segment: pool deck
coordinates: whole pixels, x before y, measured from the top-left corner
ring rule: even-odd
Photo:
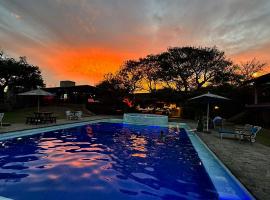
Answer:
[[[257,199],[265,200],[269,200],[270,198],[270,147],[268,147],[258,143],[251,144],[248,142],[240,142],[232,138],[226,138],[220,139],[217,131],[211,131],[211,134],[205,133],[196,133],[207,145],[226,166],[246,187]],[[192,128],[196,128],[196,124],[191,121],[181,121],[188,124]]]
[[[241,143],[237,140],[224,138],[222,141],[215,130],[211,134],[203,133],[196,133],[216,155],[247,188],[256,198],[262,200],[266,199],[270,199],[270,147],[268,147],[258,143],[251,144],[248,142],[241,142]],[[56,124],[37,125],[15,124],[5,127],[0,127],[0,134],[7,132],[37,128],[66,124],[80,122],[114,118],[121,118],[122,116],[95,115],[97,116],[86,117],[81,120],[71,120],[59,119]],[[175,120],[179,122],[187,123],[192,129],[196,128],[196,123],[192,121]]]
[[[101,115],[93,115],[95,116],[85,117],[80,120],[72,120],[62,119],[58,119],[56,123],[44,124],[35,125],[31,125],[23,123],[12,123],[11,126],[6,126],[0,127],[0,134],[6,133],[9,132],[24,130],[40,128],[53,126],[60,125],[77,123],[91,121],[103,119],[118,118],[120,118],[120,116]]]

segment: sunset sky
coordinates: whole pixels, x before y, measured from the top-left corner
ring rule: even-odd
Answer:
[[[47,86],[58,86],[60,80],[74,80],[78,84],[97,84],[103,77],[105,73],[116,71],[124,60],[137,58],[152,53],[158,53],[170,46],[183,46],[187,45],[204,46],[215,46],[226,52],[227,56],[237,62],[249,60],[254,57],[270,65],[270,0],[264,0],[0,0],[0,48],[12,57],[26,56],[29,62],[40,67]]]

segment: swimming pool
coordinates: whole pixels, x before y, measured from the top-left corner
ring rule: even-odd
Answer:
[[[11,138],[0,141],[0,196],[15,199],[92,199],[143,199],[147,200],[162,199],[168,200],[189,199],[254,199],[245,189],[219,162],[195,135],[187,131],[187,125],[175,125],[167,127],[134,125],[119,123],[96,122],[74,127],[55,130],[21,137]],[[167,136],[161,138],[161,132]]]

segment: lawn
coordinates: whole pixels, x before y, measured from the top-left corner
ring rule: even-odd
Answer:
[[[269,146],[270,146],[270,130],[268,129],[262,129],[261,132],[258,133],[257,138],[256,136],[257,142],[258,142],[264,145]]]
[[[37,112],[37,108],[36,107],[32,107],[30,108],[26,108],[14,110],[9,112],[5,112],[4,118],[3,121],[5,123],[25,123],[26,116],[32,116],[34,112]],[[81,106],[83,105],[70,105],[68,106],[50,106],[42,107],[40,108],[40,112],[53,112],[53,115],[57,117],[57,119],[63,119],[67,116],[65,116],[65,111],[68,110],[74,111],[78,110],[82,110],[85,116],[87,114],[86,110]]]

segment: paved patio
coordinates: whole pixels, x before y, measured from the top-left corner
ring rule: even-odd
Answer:
[[[55,123],[45,124],[33,125],[22,123],[13,123],[9,126],[6,126],[0,127],[0,134],[2,134],[6,132],[16,131],[29,129],[45,127],[53,126],[57,125],[61,125],[65,124],[81,122],[88,121],[103,119],[113,118],[117,118],[115,116],[103,115],[93,115],[95,116],[84,117],[80,120],[73,120],[61,119],[57,119],[57,122]]]
[[[251,144],[248,142],[240,142],[232,138],[225,138],[221,141],[218,134],[215,130],[211,134],[203,133],[196,133],[208,146],[217,156],[231,171],[247,188],[257,199],[265,200],[269,200],[270,198],[270,147],[268,147],[258,143]],[[187,122],[191,128],[195,128],[197,126],[192,122]]]

